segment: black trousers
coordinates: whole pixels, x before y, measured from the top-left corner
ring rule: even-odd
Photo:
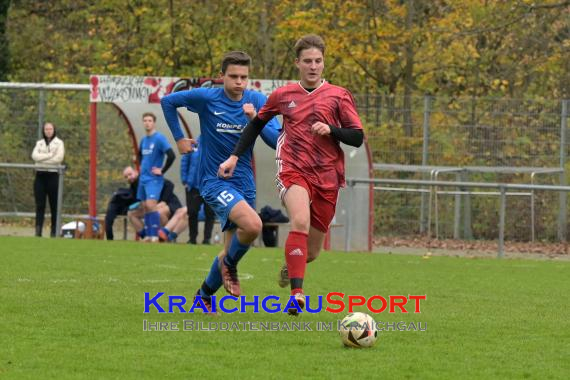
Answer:
[[[113,195],[111,199],[108,204],[107,210],[105,216],[105,224],[106,234],[107,240],[114,240],[113,226],[115,220],[118,215],[127,215],[128,210],[129,206],[137,201],[135,195],[132,188],[119,188]],[[134,191],[136,194],[136,188],[135,186]]]
[[[113,227],[115,219],[119,215],[126,215],[125,209],[124,205],[117,202],[113,202],[109,202],[105,217],[105,224],[106,234],[107,240],[114,240],[114,236]]]
[[[36,236],[41,236],[44,221],[46,205],[46,196],[49,201],[51,216],[51,236],[56,236],[57,206],[57,202],[58,184],[59,176],[57,172],[36,171],[36,174],[34,184],[34,194],[36,206]]]
[[[203,199],[200,195],[198,189],[194,188],[190,190],[186,190],[186,199],[188,214],[189,237],[191,243],[196,244],[196,241],[198,233],[198,216],[201,204],[204,203],[205,218],[204,237],[203,243],[210,243],[215,217],[215,213]]]

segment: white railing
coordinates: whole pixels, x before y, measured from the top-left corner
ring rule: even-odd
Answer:
[[[351,206],[354,201],[354,187],[359,184],[374,185],[391,185],[413,187],[423,187],[422,191],[428,191],[436,194],[438,187],[450,187],[471,189],[476,188],[497,189],[500,199],[499,216],[498,257],[504,257],[504,238],[505,228],[506,198],[509,191],[528,191],[532,192],[537,191],[570,192],[570,186],[534,185],[536,184],[508,184],[504,183],[470,182],[439,181],[417,180],[381,179],[352,178],[347,178],[347,187],[350,191],[350,195],[347,219],[348,220],[347,227],[345,231],[345,251],[350,251],[350,243],[352,236],[351,226],[352,210]],[[521,195],[531,195],[528,193],[518,194]]]

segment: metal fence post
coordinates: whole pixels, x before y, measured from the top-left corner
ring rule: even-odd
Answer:
[[[39,140],[43,138],[43,127],[45,116],[45,105],[46,101],[45,90],[41,89],[39,91],[38,116],[38,120],[37,139]]]
[[[530,200],[531,214],[531,241],[534,242],[536,233],[535,228],[536,211],[535,208],[535,189],[531,190]],[[531,175],[531,185],[534,185],[534,180],[536,173],[537,172],[533,172]]]
[[[568,112],[568,100],[562,100],[560,140],[560,168],[562,171],[560,174],[560,186],[566,186],[566,175],[565,171],[566,157],[567,124]],[[558,230],[558,239],[563,242],[566,241],[567,221],[567,192],[560,192],[559,197],[559,207]]]
[[[375,109],[375,125],[378,127],[382,126],[381,125],[381,121],[382,103],[383,105],[382,99],[383,101],[382,95],[378,95],[378,93],[375,98],[375,99],[377,103]]]
[[[352,235],[352,211],[354,202],[355,182],[348,180],[347,183],[349,191],[349,200],[347,208],[346,220],[345,237],[345,244],[344,248],[345,252],[350,252]]]
[[[455,195],[454,214],[454,234],[453,232],[454,239],[460,239],[460,228],[461,208],[461,194],[459,194],[459,191],[465,190],[462,188],[458,188],[458,194]],[[457,173],[456,176],[456,181],[459,182],[461,181],[461,173]]]
[[[63,198],[63,188],[65,168],[60,166],[58,169],[58,187],[57,202],[56,233],[56,237],[59,237],[61,229],[61,222]]]
[[[424,96],[423,132],[422,160],[422,165],[425,166],[428,164],[429,140],[429,123],[430,115],[431,99],[429,95]],[[426,233],[427,222],[426,207],[428,206],[427,197],[426,193],[421,193],[420,220],[420,233]],[[424,180],[427,174],[424,174]]]
[[[464,198],[463,207],[464,211],[463,220],[463,238],[467,240],[473,239],[472,226],[471,194],[465,194],[463,200]],[[468,181],[469,179],[468,172],[464,170],[461,174],[462,181]]]
[[[504,255],[504,243],[505,225],[506,203],[506,190],[504,186],[500,186],[500,198],[499,231],[498,254],[498,258],[502,258]]]

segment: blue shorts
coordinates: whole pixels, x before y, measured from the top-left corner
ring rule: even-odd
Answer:
[[[164,183],[164,178],[157,178],[159,179],[154,179],[144,182],[139,182],[137,193],[137,198],[141,201],[151,200],[155,200],[159,203],[160,196]]]
[[[222,229],[222,231],[234,229],[238,226],[229,220],[229,215],[233,207],[242,200],[244,200],[255,210],[255,204],[256,190],[239,190],[230,183],[228,181],[220,179],[215,181],[209,181],[209,183],[201,189],[201,194],[206,203],[212,208],[219,219]]]

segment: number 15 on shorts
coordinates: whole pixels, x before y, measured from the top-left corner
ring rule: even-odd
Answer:
[[[230,193],[226,190],[224,190],[218,195],[217,199],[222,205],[226,206],[234,199],[234,195]]]

